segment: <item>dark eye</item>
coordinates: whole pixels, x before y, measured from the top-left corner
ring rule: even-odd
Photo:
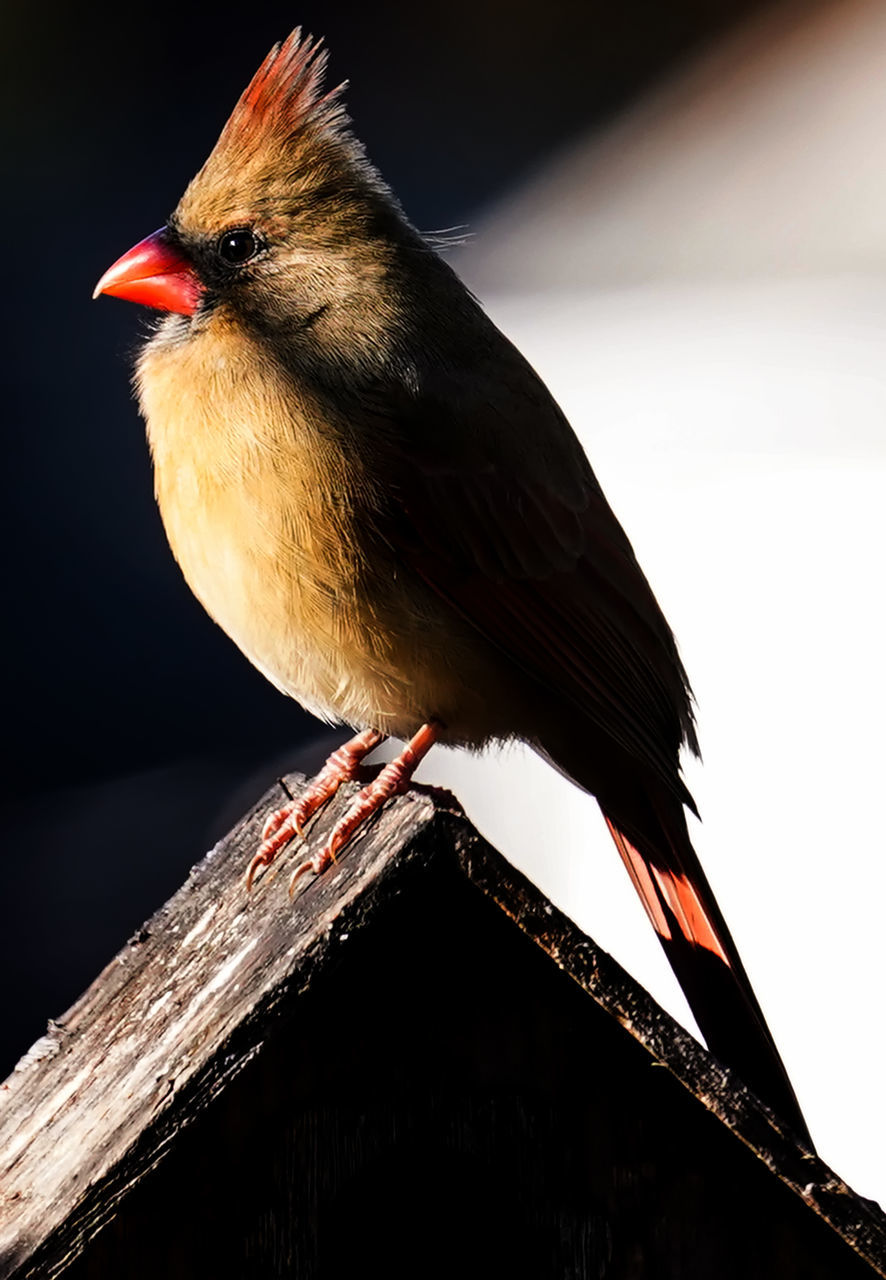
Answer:
[[[219,239],[217,249],[219,256],[227,263],[231,265],[242,265],[255,256],[259,249],[260,244],[253,232],[247,229],[241,229],[225,232]]]

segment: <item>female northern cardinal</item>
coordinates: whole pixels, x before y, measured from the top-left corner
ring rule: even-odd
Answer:
[[[171,547],[190,586],[207,610],[272,682],[315,713],[362,730],[328,764],[305,796],[270,818],[249,882],[375,745],[390,734],[411,742],[360,796],[312,867],[319,872],[365,817],[400,789],[434,741],[476,748],[494,740],[523,739],[595,797],[709,1045],[809,1140],[798,1104],[735,948],[689,840],[683,806],[695,807],[679,773],[679,747],[697,750],[689,685],[670,630],[568,422],[538,377],[404,215],[350,131],[338,90],[322,94],[325,52],[297,30],[265,59],[168,223],[113,264],[96,289],[169,312],[139,355],[137,385],[155,467],[156,493]]]

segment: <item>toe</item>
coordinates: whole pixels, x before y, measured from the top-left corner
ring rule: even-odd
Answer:
[[[262,829],[262,840],[265,841],[278,830],[278,829],[290,816],[295,806],[293,802],[271,813],[266,819]]]
[[[334,860],[327,847],[322,850],[319,854],[305,861],[297,867],[290,878],[288,890],[290,898],[294,896],[297,883],[301,877],[310,873],[317,877],[322,874]]]
[[[247,891],[251,888],[258,870],[262,867],[271,865],[282,848],[292,840],[296,834],[295,827],[289,818],[284,818],[280,823],[263,841],[250,863],[246,873],[246,885]]]

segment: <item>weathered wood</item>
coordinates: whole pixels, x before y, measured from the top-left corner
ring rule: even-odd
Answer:
[[[264,815],[286,799],[277,786],[195,867],[183,888],[136,934],[67,1013],[53,1022],[0,1089],[0,1278],[10,1275],[44,1241],[58,1233],[58,1258],[47,1275],[56,1275],[113,1213],[120,1199],[165,1153],[179,1128],[197,1114],[260,1049],[265,1035],[292,984],[303,991],[380,898],[394,891],[395,873],[416,858],[430,857],[436,844],[433,804],[418,792],[386,811],[353,853],[289,903],[285,876],[265,876],[247,895],[242,874],[257,845]],[[313,835],[320,841],[345,799],[342,795]]]
[[[638,1168],[654,1164],[638,1080],[657,1115],[685,1105],[704,1142],[734,1144],[737,1187],[769,1183],[787,1221],[823,1220],[822,1259],[847,1245],[877,1273],[886,1276],[886,1226],[881,1212],[855,1196],[822,1162],[801,1148],[770,1113],[648,997],[632,980],[484,842],[462,816],[417,790],[394,804],[335,867],[288,902],[287,874],[304,850],[287,852],[278,875],[265,877],[248,896],[241,880],[265,813],[282,799],[276,788],[195,868],[185,886],[148,923],[23,1060],[0,1092],[0,1277],[57,1276],[87,1250],[85,1275],[118,1274],[114,1229],[104,1232],[91,1256],[88,1243],[130,1198],[145,1220],[172,1223],[172,1207],[198,1176],[218,1213],[236,1216],[247,1192],[231,1186],[228,1170],[209,1194],[208,1152],[231,1157],[251,1108],[238,1169],[247,1183],[262,1182],[266,1160],[298,1168],[311,1134],[323,1133],[323,1145],[342,1143],[335,1160],[346,1164],[341,1098],[364,1096],[374,1063],[393,1087],[391,1119],[374,1123],[434,1131],[426,1100],[395,1110],[404,1089],[447,1090],[456,1063],[479,1062],[482,1077],[495,1076],[499,1110],[516,1107],[509,1123],[493,1129],[506,1149],[516,1132],[561,1134],[563,1122],[525,1102],[527,1082],[548,1071],[553,1094],[570,1088],[577,1125],[586,1063],[626,1052],[625,1080],[632,1071]],[[454,1042],[471,1036],[457,1021],[474,1019],[474,1042],[482,1041],[484,1011],[525,994],[529,1031],[496,1021],[496,1039],[470,1052]],[[534,1028],[550,1040],[585,1022],[572,1051],[540,1057],[517,1042]],[[424,1043],[434,1036],[436,1017],[448,1040],[431,1055],[445,1066],[410,1067],[410,1018]],[[450,1103],[447,1125],[479,1131],[485,1102]],[[510,956],[508,918],[555,963],[548,967],[519,948]],[[616,1204],[591,1232],[602,1259],[620,1213]],[[300,1118],[282,1155],[273,1145],[290,1105]],[[334,802],[309,839],[318,843],[347,802],[347,792]],[[619,1069],[597,1067],[598,1088],[615,1093]],[[293,1271],[280,1267],[235,1274],[314,1275],[309,1262]],[[521,991],[502,996],[509,971],[521,974]],[[435,1011],[446,999],[457,1002],[449,1022]],[[169,1186],[148,1173],[166,1160]],[[607,1102],[602,1113],[583,1118],[602,1134]],[[502,1103],[504,1079],[523,1102]],[[392,1004],[371,1005],[381,982]],[[593,1270],[586,1274],[630,1275],[630,1269]],[[636,1064],[645,1054],[658,1084]],[[695,1173],[679,1182],[698,1194]],[[854,1274],[852,1254],[846,1249],[846,1275]],[[471,938],[475,958],[459,955]],[[267,1114],[273,1100],[284,1118]],[[564,1001],[561,1021],[551,1011]]]

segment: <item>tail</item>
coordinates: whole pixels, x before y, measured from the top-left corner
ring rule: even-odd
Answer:
[[[645,798],[638,815],[633,803],[630,822],[600,801],[606,823],[712,1054],[734,1070],[814,1150],[799,1104],[730,934],[691,843],[681,803],[669,795],[659,795],[658,802]]]

